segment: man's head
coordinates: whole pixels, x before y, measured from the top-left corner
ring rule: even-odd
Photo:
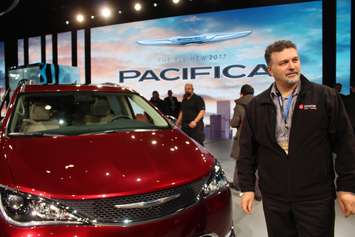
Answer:
[[[342,85],[343,84],[337,83],[336,84],[334,87],[338,94],[339,93],[340,93],[342,89]]]
[[[157,91],[153,91],[152,94],[153,99],[157,100],[158,98],[159,100],[159,93]]]
[[[190,83],[186,83],[185,86],[184,90],[185,88],[185,96],[188,97],[192,95],[193,93],[193,85]]]
[[[268,66],[268,70],[271,75],[275,78],[275,81],[281,83],[285,85],[293,85],[300,80],[301,70],[301,65],[296,46],[293,42],[285,40],[281,40],[273,43],[266,48],[264,57]]]
[[[169,97],[172,96],[173,92],[172,94],[172,90],[168,90],[168,95]]]
[[[252,95],[254,94],[254,90],[253,87],[247,84],[245,84],[241,87],[240,94],[243,96],[248,95]]]

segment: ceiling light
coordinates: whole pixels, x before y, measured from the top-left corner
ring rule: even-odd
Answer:
[[[156,7],[159,5],[157,3],[153,3],[153,6]]]
[[[80,23],[82,23],[83,22],[85,18],[84,19],[84,15],[80,14],[79,13],[76,17],[76,20]]]
[[[122,14],[122,11],[120,10],[117,12],[120,14]]]
[[[96,17],[92,15],[91,18],[92,19],[94,19]]]
[[[136,3],[134,4],[134,8],[136,11],[140,11],[142,8],[142,7],[141,3]]]
[[[64,22],[66,23],[64,24],[69,25],[70,22],[68,20]]]
[[[112,13],[112,10],[110,8],[106,7],[105,7],[101,9],[101,14],[104,18],[108,18],[111,17]]]
[[[173,0],[171,1],[175,4],[177,4],[181,1],[179,0]]]

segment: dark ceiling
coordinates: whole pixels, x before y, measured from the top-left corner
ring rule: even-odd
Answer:
[[[100,0],[5,0],[0,0],[0,37],[1,39],[26,37],[68,31],[76,29],[128,22],[142,20],[204,12],[240,8],[295,2],[303,2],[308,0],[182,0],[178,5],[174,5],[171,0],[123,0],[118,1],[108,0],[106,1]],[[98,16],[99,7],[106,4],[114,9],[114,16],[109,20],[104,21],[98,17],[93,20],[87,19],[86,24],[79,24],[75,22],[74,16],[79,12],[89,16],[93,15]],[[133,10],[133,3],[140,1],[143,5],[144,9],[138,13]],[[19,2],[13,9],[6,13],[2,13],[15,2]],[[70,21],[69,25],[64,24],[66,20]],[[158,7],[153,7],[153,3],[157,3]],[[123,14],[117,14],[120,9]]]

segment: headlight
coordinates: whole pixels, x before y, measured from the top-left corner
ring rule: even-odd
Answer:
[[[206,183],[202,188],[202,193],[201,191],[202,197],[207,197],[219,192],[227,188],[228,188],[228,183],[220,164],[218,163],[220,162],[216,161],[214,168],[211,172],[211,173]]]
[[[58,202],[36,196],[15,191],[2,187],[0,187],[0,209],[1,213],[6,220],[12,224],[20,226],[54,225],[57,224],[83,224],[87,223],[87,219],[80,216],[74,211],[69,209],[68,207],[65,207]]]

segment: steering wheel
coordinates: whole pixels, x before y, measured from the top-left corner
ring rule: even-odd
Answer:
[[[113,116],[113,118],[111,119],[111,123],[112,122],[119,119],[132,119],[127,115],[119,114],[121,115],[117,115]]]

